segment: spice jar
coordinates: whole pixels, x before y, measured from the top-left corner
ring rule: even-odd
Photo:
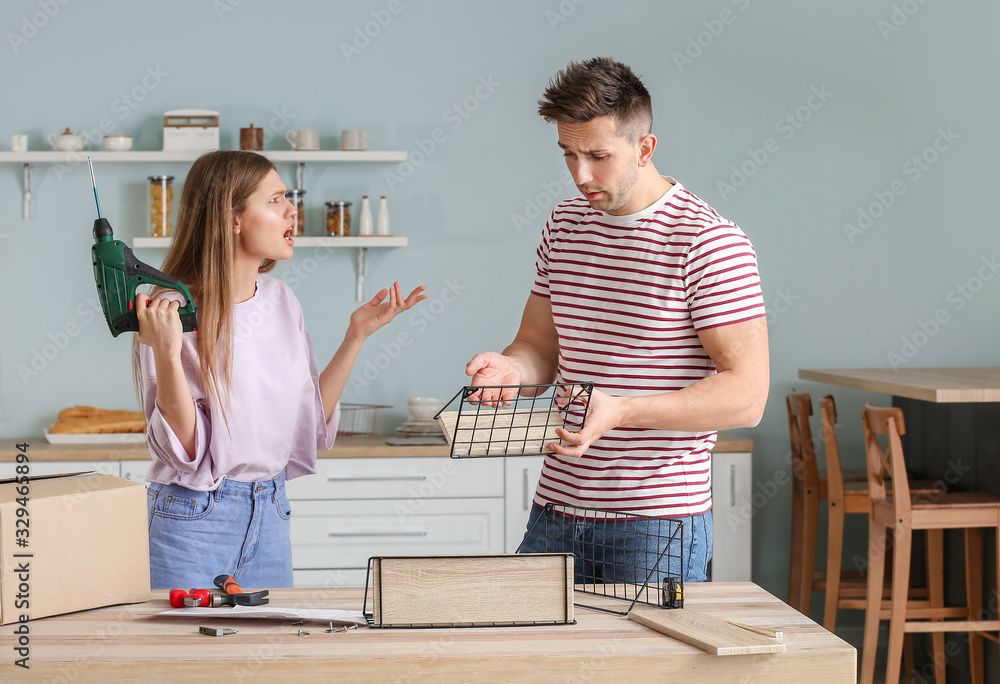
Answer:
[[[151,237],[170,237],[173,225],[170,221],[173,197],[172,176],[149,176],[148,205]]]
[[[295,206],[297,213],[294,218],[295,222],[295,226],[291,234],[294,237],[298,237],[304,234],[305,226],[305,207],[304,200],[305,190],[295,189],[291,189],[286,192],[285,197]]]
[[[351,235],[351,202],[326,202],[326,228],[328,236],[346,237]]]

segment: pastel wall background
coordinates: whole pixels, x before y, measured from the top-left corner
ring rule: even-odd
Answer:
[[[761,426],[738,434],[754,439],[756,495],[742,521],[716,520],[716,525],[751,523],[755,538],[754,579],[783,598],[787,587],[790,494],[788,444],[783,395],[792,386],[819,395],[832,389],[796,380],[800,367],[996,365],[1000,284],[995,219],[998,100],[995,2],[937,3],[920,0],[813,2],[734,0],[683,2],[567,0],[485,2],[189,0],[173,2],[10,0],[0,11],[0,149],[15,132],[29,134],[31,149],[48,149],[43,136],[63,129],[92,130],[109,118],[115,132],[134,135],[136,149],[160,150],[162,112],[182,107],[220,110],[223,146],[238,147],[238,129],[251,124],[269,129],[267,149],[287,149],[286,129],[317,128],[325,149],[336,149],[341,128],[365,128],[376,133],[372,149],[409,151],[412,164],[310,165],[306,170],[309,233],[317,234],[324,201],[388,195],[394,232],[410,237],[409,248],[369,252],[368,293],[399,278],[406,287],[425,284],[432,298],[369,341],[344,400],[393,404],[386,429],[406,420],[406,396],[451,396],[464,384],[463,363],[477,351],[502,348],[514,334],[531,280],[538,231],[555,202],[576,192],[563,179],[555,129],[535,115],[536,101],[551,76],[570,61],[611,54],[640,73],[653,95],[658,170],[675,177],[745,229],[757,249],[770,321],[772,390]],[[34,219],[22,220],[21,165],[0,165],[0,239],[3,334],[0,338],[0,437],[36,437],[67,404],[134,407],[127,336],[112,340],[94,303],[89,253],[94,206],[85,165],[35,165]],[[355,306],[353,253],[302,249],[276,275],[294,284],[322,364],[335,351]],[[173,173],[179,196],[186,164],[102,164],[96,168],[104,211],[123,238],[144,233],[146,175]],[[848,466],[861,466],[859,413],[865,400],[888,403],[889,397],[837,390]],[[158,265],[163,252],[141,249],[139,257]],[[292,188],[293,164],[279,169]],[[404,331],[412,343],[393,346]]]

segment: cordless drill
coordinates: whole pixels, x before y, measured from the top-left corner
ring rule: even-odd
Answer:
[[[138,331],[139,327],[135,301],[137,287],[146,284],[156,285],[178,291],[185,297],[186,303],[178,311],[184,332],[195,331],[198,325],[197,310],[192,297],[186,286],[178,280],[138,260],[131,249],[123,242],[114,238],[112,227],[107,219],[101,217],[98,195],[91,161],[90,167],[99,217],[93,224],[93,235],[95,242],[92,248],[92,259],[99,298],[106,321],[114,338],[126,331]]]

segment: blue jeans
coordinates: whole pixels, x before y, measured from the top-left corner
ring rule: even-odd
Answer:
[[[213,579],[219,574],[231,574],[243,589],[293,587],[290,534],[290,509],[285,492],[285,479],[283,474],[273,479],[257,482],[223,481],[215,491],[198,492],[175,484],[150,483],[147,492],[151,589],[171,589],[214,588]]]
[[[650,587],[659,586],[662,576],[683,574],[684,582],[704,582],[707,578],[707,565],[710,558],[713,540],[712,513],[674,518],[591,519],[568,517],[553,510],[543,519],[544,507],[534,505],[530,514],[525,537],[518,549],[518,553],[573,553],[575,557],[575,580],[577,584],[603,582],[643,584],[648,576]],[[671,520],[682,521],[683,533],[672,538]]]

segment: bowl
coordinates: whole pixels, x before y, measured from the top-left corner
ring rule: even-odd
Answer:
[[[446,402],[440,399],[428,397],[412,397],[407,400],[408,409],[411,415],[415,420],[433,420],[435,415],[443,408]]]
[[[132,145],[132,136],[128,135],[106,135],[103,139],[105,149],[109,151],[126,151],[131,149]]]

